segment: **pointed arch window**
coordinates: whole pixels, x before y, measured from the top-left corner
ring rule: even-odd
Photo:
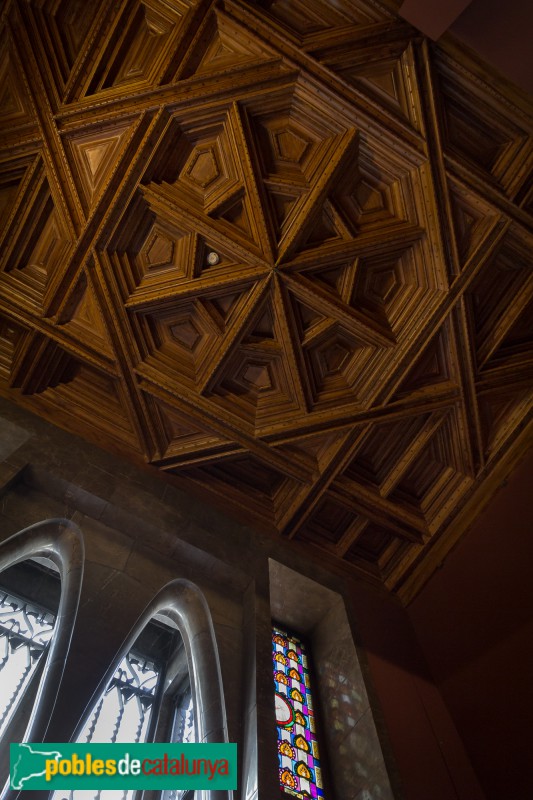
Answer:
[[[174,743],[192,743],[197,741],[197,730],[192,688],[187,657],[184,643],[180,633],[176,630],[172,629],[174,633],[174,647],[165,668],[163,697],[154,738],[158,741],[166,741]]]
[[[175,632],[151,620],[142,629],[131,646],[120,658],[114,669],[106,676],[74,741],[81,743],[101,742],[118,743],[141,743],[153,740],[164,686],[166,667],[175,645]],[[50,800],[96,800],[101,797],[110,800],[133,800],[136,790],[95,791],[85,790],[56,791],[52,793]]]
[[[97,741],[120,742],[166,741],[171,742],[213,742],[228,741],[225,707],[218,654],[211,617],[206,601],[199,589],[187,580],[177,579],[164,587],[148,606],[120,650],[114,667],[109,670],[94,695],[88,711],[72,741],[85,742]],[[51,800],[96,800],[101,794],[78,790],[66,793],[57,791],[51,795]],[[190,800],[195,794],[188,790],[173,790],[162,792],[163,800]],[[104,793],[107,800],[133,800],[135,790]],[[207,800],[213,795],[209,789],[205,794]]]
[[[2,606],[0,610],[0,623],[3,627],[3,649],[4,677],[0,679],[4,688],[6,678],[18,663],[20,670],[15,698],[11,692],[5,703],[3,725],[0,739],[27,741],[43,739],[55,704],[77,612],[83,567],[83,540],[81,532],[75,524],[65,519],[53,519],[37,523],[20,531],[3,542],[0,547],[0,579]],[[15,709],[20,708],[23,697],[32,682],[32,705],[21,714],[15,714]],[[44,588],[35,575],[39,570],[48,582]],[[49,602],[40,601],[39,592],[43,592]],[[37,672],[41,673],[37,682],[30,680]],[[16,735],[12,736],[13,723],[17,725]],[[4,771],[5,765],[2,760],[0,771]]]
[[[322,772],[316,727],[316,720],[310,675],[309,657],[306,646],[299,637],[273,625],[272,638],[272,650],[275,693],[275,702],[280,786],[284,795],[304,800],[319,800],[324,798],[322,783]]]
[[[99,699],[94,709],[77,738],[78,742],[88,743],[93,742],[124,742],[139,743],[147,740],[157,687],[160,679],[160,667],[156,662],[130,650],[122,659],[115,671],[110,682]]]
[[[191,742],[196,739],[192,694],[183,643],[179,632],[159,622],[152,620],[145,626],[128,652],[124,654],[94,703],[75,739],[79,743],[102,742],[116,742],[139,743],[150,741]]]
[[[0,686],[0,738],[6,732],[27,689],[38,668],[42,658],[49,646],[54,630],[56,617],[46,609],[0,588]]]
[[[9,791],[9,749],[5,744],[10,741],[43,741],[56,702],[76,616],[81,586],[84,551],[81,530],[67,519],[52,519],[37,523],[16,533],[0,544],[0,623],[2,627],[2,656],[3,668],[0,674],[1,696],[5,698],[2,713],[2,728],[0,734],[0,791],[1,798]],[[45,587],[37,575],[39,570],[44,579]]]

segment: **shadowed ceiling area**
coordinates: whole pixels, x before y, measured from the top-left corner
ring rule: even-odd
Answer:
[[[431,572],[525,450],[533,397],[532,110],[525,100],[450,43],[432,44],[388,7],[372,0],[282,0],[209,2],[201,0],[12,1],[3,5],[0,63],[0,392],[9,399],[94,442],[152,468],[265,531],[295,541],[340,570],[383,583],[406,601]]]
[[[497,0],[404,0],[396,5],[401,16],[429,37],[437,40],[448,30],[505,77],[529,94],[533,94],[533,51],[531,47],[531,32],[533,28],[533,5],[525,0],[508,0],[504,4]]]

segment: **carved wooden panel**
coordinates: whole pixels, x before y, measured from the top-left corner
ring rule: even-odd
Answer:
[[[166,479],[201,492],[250,522],[326,560],[333,567],[380,581],[407,599],[456,539],[458,532],[523,452],[530,432],[533,380],[532,166],[531,105],[451,45],[430,45],[386,6],[372,0],[261,1],[155,0],[90,3],[43,0],[10,0],[3,6],[0,57],[0,385],[1,394],[100,444],[161,470]]]

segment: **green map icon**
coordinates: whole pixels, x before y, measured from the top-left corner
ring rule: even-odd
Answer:
[[[46,762],[53,758],[56,761],[62,758],[62,753],[56,750],[52,751],[36,750],[29,744],[22,743],[17,746],[17,758],[12,762],[11,769],[11,788],[18,790],[25,789],[25,783],[30,780],[37,778],[44,777],[46,769]]]

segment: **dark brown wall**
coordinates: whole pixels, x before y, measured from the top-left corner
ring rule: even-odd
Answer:
[[[437,685],[443,696],[489,800],[521,800],[533,795],[533,588],[531,574],[533,559],[533,457],[522,463],[466,536],[410,607],[409,614]]]
[[[504,3],[499,0],[403,0],[399,5],[398,11],[405,19],[432,39],[438,40],[447,30],[466,44],[486,62],[528,94],[533,93],[533,49],[531,45],[531,32],[533,28],[533,4],[528,0],[508,0]]]
[[[449,31],[466,43],[491,65],[529,94],[533,93],[533,49],[531,45],[531,35],[533,28],[533,4],[528,0],[508,0],[504,3],[499,0],[472,0],[451,27]]]
[[[442,697],[430,676],[426,662],[414,634],[408,615],[402,607],[367,587],[355,586],[352,592],[354,610],[373,684],[383,715],[384,726],[387,731],[407,800],[486,800]]]

